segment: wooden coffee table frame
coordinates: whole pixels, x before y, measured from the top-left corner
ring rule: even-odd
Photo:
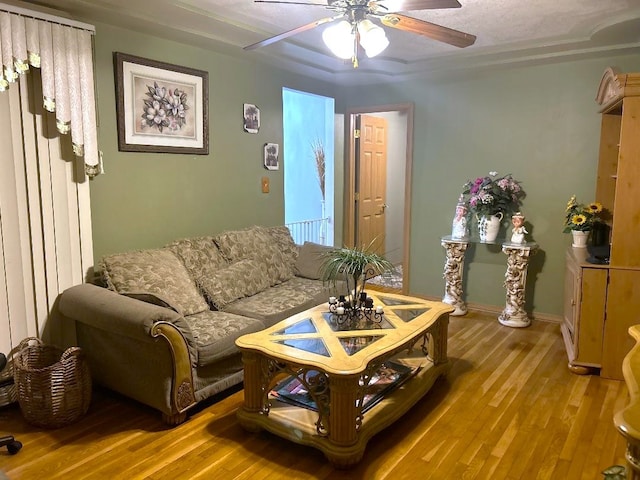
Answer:
[[[236,342],[243,354],[244,372],[244,403],[236,415],[245,430],[257,432],[263,429],[294,442],[315,447],[323,452],[329,461],[337,467],[349,467],[361,459],[368,441],[372,436],[388,426],[409,410],[431,387],[439,376],[447,374],[450,366],[447,357],[448,316],[454,309],[449,305],[406,296],[380,293],[371,295],[378,305],[383,297],[404,301],[403,305],[385,306],[385,317],[396,328],[385,332],[385,336],[361,351],[348,356],[340,356],[339,338],[353,335],[354,331],[333,332],[323,320],[314,323],[320,327],[319,335],[333,353],[328,357],[303,351],[277,342],[280,331],[305,319],[318,319],[327,309],[324,304],[291,317],[263,331],[241,337]],[[390,359],[419,369],[413,377],[391,392],[364,414],[360,406],[365,392],[364,386],[384,362]],[[268,394],[285,375],[297,376],[305,384],[309,378],[305,375],[310,371],[321,372],[313,377],[315,383],[308,388],[318,406],[318,412],[281,402]],[[429,309],[409,322],[403,322],[394,310]],[[357,335],[379,335],[383,330],[357,330]],[[304,333],[292,336],[302,339],[319,336]],[[290,339],[292,335],[281,335]]]

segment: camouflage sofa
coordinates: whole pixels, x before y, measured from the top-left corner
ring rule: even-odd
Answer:
[[[299,246],[294,243],[287,227],[253,227],[242,230],[224,232],[219,235],[178,240],[162,248],[137,251],[105,256],[100,263],[105,286],[84,283],[64,291],[58,300],[57,313],[64,328],[73,330],[64,335],[86,351],[94,381],[162,412],[164,421],[174,425],[185,421],[188,409],[197,403],[243,381],[242,362],[234,341],[241,335],[261,330],[291,315],[323,302],[336,293],[320,279],[321,252],[328,248],[309,243]]]

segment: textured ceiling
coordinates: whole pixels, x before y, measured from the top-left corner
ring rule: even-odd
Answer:
[[[635,52],[640,54],[640,0],[459,0],[463,8],[404,12],[410,16],[476,35],[475,45],[461,49],[411,33],[385,28],[391,44],[380,56],[373,59],[361,58],[360,67],[354,70],[350,62],[334,58],[321,41],[322,26],[252,51],[244,51],[242,47],[319,19],[331,16],[332,12],[322,6],[255,3],[251,0],[28,0],[29,3],[61,10],[82,21],[108,23],[259,61],[339,84],[358,84],[396,81],[408,78],[427,78],[454,73],[466,74],[513,64],[534,63]],[[310,3],[324,3],[324,0],[298,0]]]

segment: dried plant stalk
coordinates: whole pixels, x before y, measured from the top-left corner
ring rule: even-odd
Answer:
[[[311,142],[312,151],[315,159],[317,173],[320,190],[322,195],[322,199],[325,200],[325,173],[326,169],[325,160],[325,154],[324,147],[320,139],[317,139]]]

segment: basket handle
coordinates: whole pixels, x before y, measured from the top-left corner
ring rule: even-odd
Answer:
[[[24,339],[17,345],[6,354],[6,364],[3,370],[0,370],[0,380],[4,380],[8,378],[13,378],[13,368],[14,356],[16,356],[24,349],[29,345],[29,342],[34,341],[40,344],[43,342],[35,337],[29,337]]]
[[[60,360],[63,361],[67,360],[73,357],[79,357],[83,355],[83,352],[81,348],[76,346],[74,346],[66,349],[62,354]]]
[[[15,354],[14,355],[18,353],[22,350],[26,348],[33,342],[38,345],[42,345],[44,343],[39,338],[35,337],[28,337],[24,339],[18,344],[18,346],[11,353]]]

